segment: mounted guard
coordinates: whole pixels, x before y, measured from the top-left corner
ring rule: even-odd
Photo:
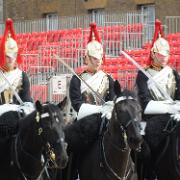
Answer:
[[[180,121],[180,77],[177,71],[176,71],[169,66],[170,51],[170,47],[168,41],[164,37],[160,20],[156,20],[155,25],[155,30],[154,37],[152,43],[149,60],[149,66],[143,71],[139,71],[137,77],[136,81],[138,93],[143,111],[143,118],[147,123],[145,138],[145,140],[148,144],[149,150],[149,154],[146,158],[144,165],[146,170],[145,175],[147,180],[151,180],[156,179],[155,166],[154,162],[155,162],[153,155],[156,151],[158,146],[164,139],[167,135],[165,131],[168,125],[171,120]]]
[[[86,48],[85,57],[86,70],[85,71],[78,75],[74,75],[71,80],[70,83],[70,88],[69,92],[71,103],[73,108],[78,114],[77,119],[80,119],[86,116],[93,114],[102,112],[102,105],[107,101],[112,101],[115,95],[114,90],[114,81],[111,76],[107,74],[102,70],[101,69],[101,64],[103,63],[104,55],[103,49],[97,29],[97,27],[95,23],[91,23],[90,26],[90,33],[88,43]],[[110,104],[111,109],[113,108]]]
[[[18,68],[18,65],[22,63],[22,62],[19,49],[16,41],[16,37],[13,26],[13,21],[9,17],[6,21],[4,35],[3,35],[0,47],[0,116],[4,113],[9,111],[13,111],[20,112],[21,115],[26,115],[30,113],[34,110],[34,106],[33,101],[30,95],[30,85],[28,77],[26,73]],[[11,119],[11,121],[4,120],[0,118],[0,122],[2,126],[7,126],[7,127],[11,126],[13,119]]]

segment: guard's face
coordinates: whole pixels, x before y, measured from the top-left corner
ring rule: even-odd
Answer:
[[[168,64],[169,60],[169,55],[165,56],[161,54],[156,52],[156,54],[155,52],[153,58],[155,63],[163,67],[164,67]]]
[[[14,56],[13,58],[8,56],[6,56],[6,62],[5,66],[9,69],[12,70],[10,69],[14,69],[16,63],[16,59]]]
[[[100,69],[102,62],[102,60],[96,58],[91,56],[89,56],[88,61],[88,69],[94,72],[98,71]]]

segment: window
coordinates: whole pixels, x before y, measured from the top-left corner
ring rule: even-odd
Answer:
[[[103,21],[104,15],[104,9],[90,9],[92,10],[88,10],[88,14],[92,15],[91,16],[92,21],[91,19],[91,21],[93,22],[97,22],[95,23],[99,26],[104,25],[101,23],[105,21]]]
[[[57,30],[58,28],[58,17],[57,13],[49,13],[42,15],[46,18],[46,22],[47,30]]]
[[[146,27],[145,28],[145,37],[144,41],[146,42],[150,40],[152,40],[152,39],[154,32],[155,15],[155,5],[151,4],[148,4],[144,5],[140,5],[139,7],[143,16],[143,23],[144,23]]]

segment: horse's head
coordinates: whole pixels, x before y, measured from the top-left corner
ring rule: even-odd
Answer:
[[[123,140],[124,144],[124,148],[126,148],[128,144],[131,149],[135,149],[139,148],[143,138],[140,134],[140,127],[139,122],[141,119],[141,108],[139,103],[137,99],[133,93],[125,89],[122,93],[120,90],[120,86],[118,82],[116,82],[115,85],[115,90],[117,97],[114,103],[114,107],[111,122],[112,120],[111,126],[113,129],[112,128],[112,132],[117,133],[121,133],[122,135]]]
[[[64,141],[65,137],[63,130],[63,118],[60,110],[58,106],[54,104],[50,103],[49,103],[42,105],[38,100],[36,103],[36,109],[37,111],[36,116],[36,120],[39,125],[38,131],[38,135],[41,136],[45,144],[45,157],[50,160],[52,165],[59,168],[63,168],[66,166],[68,159],[67,152],[66,154],[67,143]]]

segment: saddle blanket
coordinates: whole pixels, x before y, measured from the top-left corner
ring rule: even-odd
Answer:
[[[0,105],[0,116],[5,113],[9,111],[19,111],[19,105],[13,104],[2,104],[4,105]]]
[[[24,114],[27,115],[31,113],[31,112],[35,110],[33,103],[29,102],[26,102],[22,105],[10,104],[6,104],[0,105],[0,116],[5,113],[10,111],[14,111],[26,113]]]

